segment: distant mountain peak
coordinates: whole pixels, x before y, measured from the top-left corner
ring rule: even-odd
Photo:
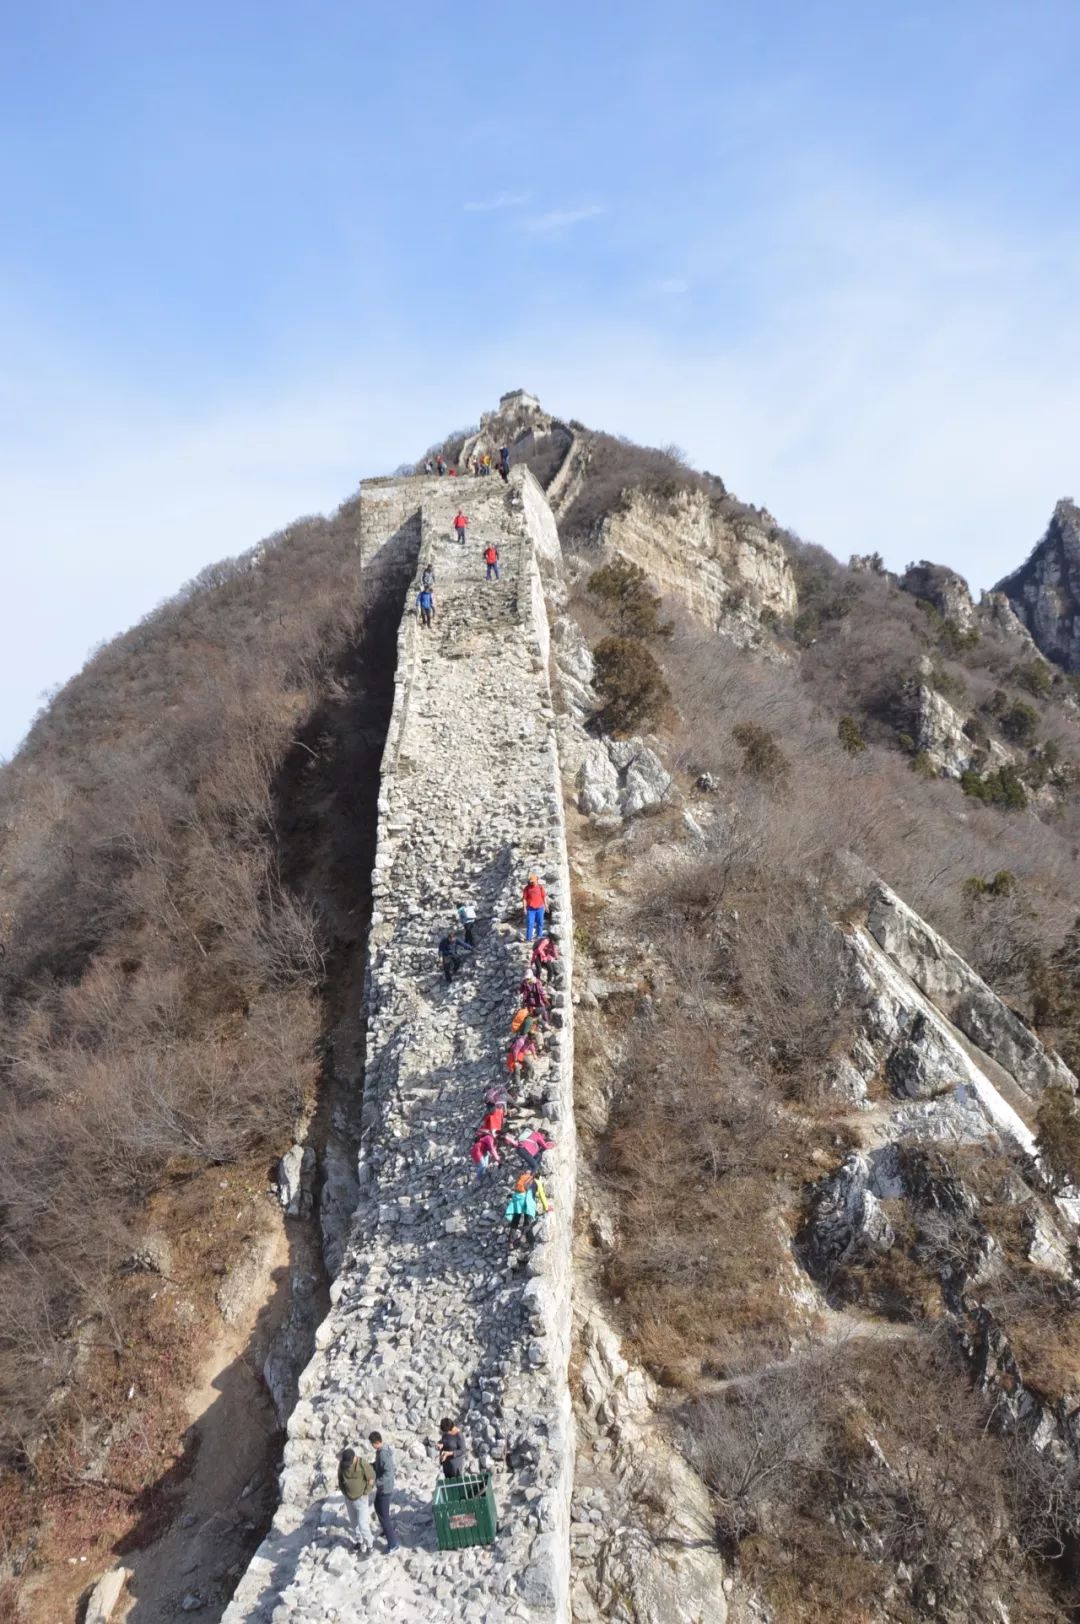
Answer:
[[[1048,528],[1023,565],[999,582],[995,590],[1005,595],[1043,654],[1067,670],[1080,670],[1080,508],[1072,498],[1061,498],[1056,504]]]

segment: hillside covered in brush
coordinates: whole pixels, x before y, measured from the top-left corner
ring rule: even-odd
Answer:
[[[894,573],[872,549],[844,564],[680,457],[553,417],[519,390],[418,460],[446,459],[467,505],[476,459],[505,445],[550,502],[564,556],[546,583],[576,918],[577,1118],[583,1149],[575,1290],[615,1325],[661,1427],[706,1487],[716,1543],[733,1576],[730,1619],[1020,1623],[1080,1616],[1080,1347],[1075,1222],[1080,1209],[1080,701],[1067,636],[1075,510],[1064,502],[1027,566],[978,602],[948,565],[921,559]],[[380,761],[393,695],[397,628],[417,549],[361,567],[362,497],[213,568],[92,658],[41,714],[0,780],[2,1087],[0,1120],[0,1495],[7,1616],[37,1618],[42,1575],[74,1555],[148,1549],[177,1521],[186,1477],[184,1398],[221,1313],[217,1289],[266,1215],[268,1173],[302,1139],[328,1185],[334,1077],[361,1087],[359,1029]],[[610,1581],[586,1529],[574,1559],[599,1595]],[[578,1399],[583,1452],[599,1423],[583,1387]],[[641,1598],[608,1616],[661,1624]],[[252,1549],[273,1509],[269,1499],[241,1537]]]

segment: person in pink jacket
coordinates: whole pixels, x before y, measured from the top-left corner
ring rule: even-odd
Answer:
[[[555,1148],[555,1142],[550,1140],[540,1129],[534,1129],[513,1144],[520,1158],[534,1175],[539,1175],[544,1151]]]

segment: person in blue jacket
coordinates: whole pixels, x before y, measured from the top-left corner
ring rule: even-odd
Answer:
[[[433,589],[424,586],[417,595],[417,606],[419,611],[422,627],[429,628],[433,627],[435,612],[435,602]]]

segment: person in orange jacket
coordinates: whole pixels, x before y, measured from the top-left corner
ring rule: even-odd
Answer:
[[[494,579],[499,580],[500,576],[498,548],[494,543],[490,543],[485,550],[483,555],[486,568],[486,580]]]
[[[545,889],[539,881],[537,874],[531,873],[523,890],[523,901],[526,923],[525,941],[539,940],[544,934],[547,899]]]
[[[453,520],[453,527],[455,531],[457,541],[463,545],[465,542],[465,533],[469,520],[460,509]]]

